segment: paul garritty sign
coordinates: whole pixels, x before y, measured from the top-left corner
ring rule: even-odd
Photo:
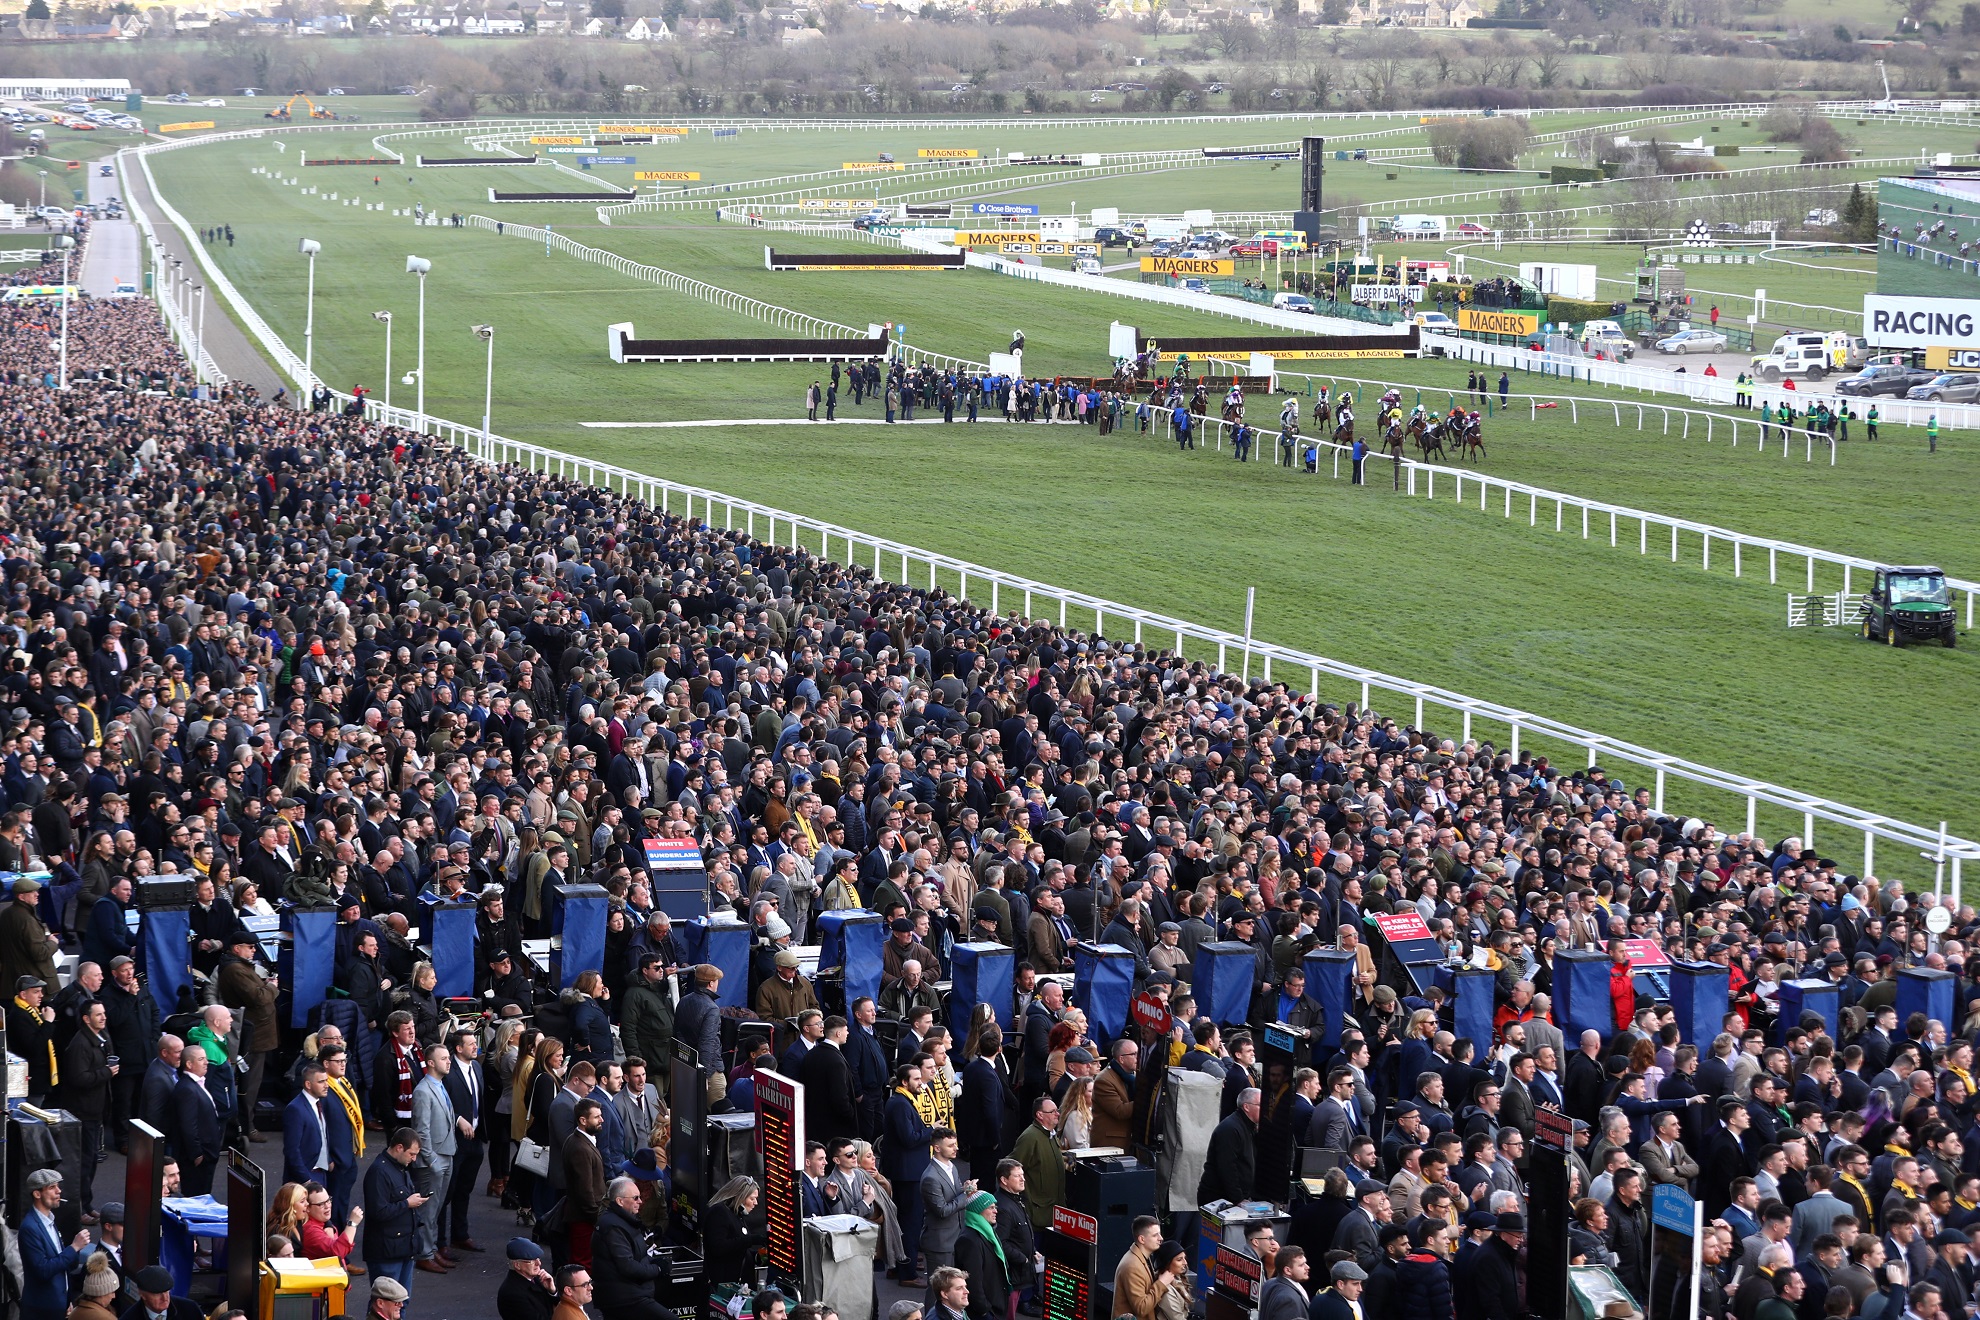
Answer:
[[[1980,348],[1980,300],[1870,294],[1864,297],[1864,337],[1872,347],[1921,348],[1929,347]]]

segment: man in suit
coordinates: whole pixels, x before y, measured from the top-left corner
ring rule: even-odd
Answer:
[[[825,1019],[823,1037],[798,1065],[796,1080],[805,1088],[807,1131],[822,1138],[855,1137],[859,1135],[859,1111],[850,1066],[844,1051],[850,1027],[844,1018],[835,1015]]]
[[[1365,1273],[1378,1264],[1383,1254],[1379,1244],[1379,1226],[1390,1218],[1392,1211],[1387,1185],[1371,1178],[1358,1184],[1355,1189],[1356,1206],[1343,1217],[1336,1229],[1331,1246],[1333,1250],[1350,1250]]]
[[[473,1031],[460,1030],[449,1038],[453,1059],[442,1080],[456,1115],[456,1143],[451,1179],[439,1221],[439,1240],[457,1251],[480,1253],[483,1249],[473,1242],[469,1230],[469,1207],[484,1158],[493,1100],[483,1101],[488,1082],[479,1057],[479,1038]]]
[[[893,1263],[891,1273],[902,1285],[911,1288],[926,1285],[916,1274],[916,1261],[924,1220],[920,1183],[926,1175],[930,1159],[930,1147],[934,1131],[923,1121],[915,1101],[924,1084],[919,1067],[907,1062],[896,1069],[896,1085],[885,1106],[881,1169],[891,1184],[900,1214],[904,1259]]]
[[[1753,1176],[1755,1167],[1740,1138],[1751,1122],[1745,1103],[1733,1096],[1725,1096],[1719,1102],[1720,1122],[1714,1125],[1707,1134],[1705,1147],[1701,1154],[1701,1195],[1708,1219],[1722,1215],[1730,1201],[1730,1190],[1733,1179]]]
[[[223,1146],[222,1121],[216,1102],[205,1084],[210,1062],[204,1048],[183,1051],[181,1070],[171,1096],[171,1145],[181,1164],[183,1196],[192,1197],[210,1195]]]
[[[329,1077],[322,1065],[311,1061],[301,1069],[301,1089],[283,1112],[284,1183],[319,1182],[327,1188],[339,1174],[355,1169],[354,1133],[343,1105],[329,1094]]]
[[[799,1177],[800,1210],[803,1217],[808,1218],[834,1213],[839,1209],[843,1186],[828,1176],[827,1149],[823,1143],[811,1139],[806,1145],[803,1167]]]
[[[889,1090],[891,1069],[887,1060],[886,1050],[876,1032],[877,1006],[870,997],[861,997],[852,1004],[852,1021],[842,1048],[852,1074],[860,1121],[859,1136],[869,1141],[877,1140],[880,1134]]]
[[[61,1175],[57,1169],[45,1169],[32,1170],[23,1182],[29,1202],[20,1224],[19,1243],[23,1280],[19,1311],[21,1320],[64,1320],[69,1304],[69,1274],[81,1268],[84,1250],[91,1244],[88,1231],[78,1232],[66,1248],[60,1242],[53,1214],[62,1202]]]
[[[1570,1116],[1597,1126],[1606,1080],[1600,1057],[1602,1042],[1600,1034],[1592,1029],[1582,1032],[1579,1050],[1568,1059],[1565,1084],[1565,1109]]]
[[[372,1273],[409,1285],[413,1273],[417,1214],[429,1198],[418,1192],[411,1167],[419,1155],[419,1135],[409,1126],[392,1130],[387,1148],[367,1169],[364,1179],[364,1258]]]
[[[172,1097],[178,1081],[178,1068],[184,1051],[184,1040],[178,1036],[167,1033],[158,1037],[157,1052],[147,1065],[139,1093],[137,1117],[166,1136],[169,1145],[172,1131]]]
[[[1309,1305],[1305,1285],[1310,1276],[1310,1267],[1304,1248],[1294,1245],[1282,1249],[1274,1263],[1276,1272],[1264,1285],[1260,1295],[1258,1320],[1307,1320]]]
[[[1333,1069],[1329,1076],[1329,1093],[1316,1105],[1304,1136],[1304,1144],[1346,1153],[1351,1138],[1358,1133],[1353,1074],[1349,1069],[1342,1067]]]
[[[931,1136],[927,1166],[919,1186],[924,1214],[921,1247],[932,1277],[935,1271],[954,1264],[955,1246],[962,1227],[964,1210],[976,1190],[976,1182],[965,1179],[957,1163],[959,1148],[956,1133],[946,1128],[936,1128]]]
[[[415,1220],[415,1243],[416,1269],[431,1273],[444,1273],[452,1262],[439,1235],[440,1212],[447,1199],[460,1135],[458,1117],[444,1080],[452,1068],[452,1053],[444,1044],[434,1044],[425,1050],[425,1074],[413,1090],[413,1128],[420,1142],[415,1174],[428,1195]]]
[[[1654,1116],[1652,1138],[1639,1148],[1638,1157],[1652,1185],[1667,1184],[1686,1188],[1699,1173],[1699,1165],[1691,1158],[1680,1140],[1681,1119],[1678,1111],[1666,1110]]]
[[[1517,1128],[1530,1145],[1533,1137],[1535,1101],[1531,1086],[1538,1071],[1537,1064],[1531,1055],[1522,1051],[1512,1056],[1509,1062],[1506,1079],[1502,1086],[1498,1121],[1500,1125]]]
[[[1544,1105],[1565,1113],[1565,1092],[1558,1069],[1560,1055],[1551,1045],[1536,1045],[1530,1052],[1534,1057],[1536,1069],[1529,1087],[1537,1107]]]
[[[1368,1274],[1356,1262],[1343,1260],[1335,1263],[1330,1271],[1332,1286],[1315,1295],[1309,1311],[1312,1320],[1368,1320],[1359,1303]]]
[[[993,1178],[996,1165],[1006,1151],[1003,1145],[1007,1095],[1001,1074],[996,1065],[1000,1052],[1000,1040],[986,1031],[987,1051],[965,1065],[961,1079],[962,1091],[957,1110],[958,1127],[972,1136],[965,1160],[971,1172],[981,1181]]]
[[[591,1248],[595,1225],[603,1207],[607,1183],[598,1141],[605,1122],[603,1107],[595,1100],[586,1097],[574,1105],[574,1129],[561,1148],[565,1183],[565,1214],[571,1263],[588,1267],[591,1262]]]
[[[659,1117],[662,1108],[657,1089],[648,1079],[647,1061],[636,1055],[630,1055],[624,1065],[625,1083],[614,1100],[619,1119],[633,1144],[634,1152],[646,1146]]]
[[[1833,1189],[1835,1173],[1827,1165],[1811,1165],[1804,1176],[1811,1193],[1808,1197],[1793,1207],[1790,1241],[1798,1260],[1809,1253],[1816,1238],[1832,1232],[1835,1218],[1855,1212]]]
[[[1937,1251],[1937,1258],[1931,1269],[1924,1277],[1925,1282],[1936,1284],[1940,1290],[1941,1314],[1947,1320],[1971,1320],[1973,1288],[1968,1281],[1967,1261],[1970,1248],[1966,1235],[1954,1229],[1943,1229],[1930,1239],[1931,1244]]]

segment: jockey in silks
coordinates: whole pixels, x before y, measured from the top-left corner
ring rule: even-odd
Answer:
[[[1244,402],[1244,397],[1241,387],[1234,384],[1227,393],[1224,400],[1224,408],[1229,409],[1237,409],[1241,414]]]
[[[1283,404],[1281,414],[1282,427],[1291,427],[1295,428],[1299,419],[1299,405],[1295,398],[1288,397]]]
[[[1316,425],[1330,415],[1331,411],[1330,389],[1326,386],[1320,386],[1316,393],[1313,408],[1313,415]]]

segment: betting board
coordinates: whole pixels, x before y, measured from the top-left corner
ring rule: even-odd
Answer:
[[[1045,1259],[1043,1282],[1043,1320],[1096,1320],[1094,1280],[1099,1223],[1094,1216],[1054,1206],[1052,1225],[1038,1235],[1039,1250]]]
[[[797,1296],[801,1281],[802,1235],[800,1178],[805,1138],[803,1127],[803,1086],[777,1073],[759,1069],[754,1076],[757,1145],[763,1161],[769,1280]]]

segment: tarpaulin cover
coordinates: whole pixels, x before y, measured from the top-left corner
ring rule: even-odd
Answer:
[[[1163,1076],[1167,1102],[1163,1107],[1164,1148],[1160,1158],[1159,1174],[1166,1187],[1166,1207],[1170,1212],[1193,1211],[1197,1208],[1196,1194],[1202,1177],[1210,1135],[1220,1121],[1222,1082],[1208,1073],[1172,1068]]]
[[[854,908],[821,914],[817,922],[820,944],[819,971],[842,967],[847,1009],[861,997],[877,998],[881,984],[882,956],[886,933],[880,914]]]
[[[1105,1045],[1124,1030],[1133,993],[1135,970],[1134,954],[1129,950],[1117,945],[1078,946],[1075,955],[1073,1003],[1087,1016],[1090,1031],[1097,1042]]]
[[[678,928],[685,937],[688,955],[695,963],[709,963],[721,969],[723,975],[718,987],[717,1002],[723,1008],[742,1008],[748,1006],[749,929],[739,922],[693,918]]]
[[[1823,1019],[1825,1032],[1831,1040],[1839,1038],[1839,988],[1836,984],[1818,979],[1785,981],[1780,987],[1777,1032],[1783,1042],[1787,1031],[1797,1026],[1804,1012],[1817,1014]]]
[[[282,989],[291,996],[290,1023],[291,1028],[308,1028],[311,1012],[324,1001],[335,976],[336,933],[337,913],[334,909],[285,906],[281,914],[282,926],[292,937],[283,947],[279,965]]]
[[[991,1006],[1001,1029],[1011,1026],[1014,1008],[1014,951],[1001,943],[958,943],[952,950],[952,988],[948,1001],[951,1017],[950,1027],[959,1050],[977,1002]]]
[[[1322,1018],[1315,1031],[1315,1051],[1331,1051],[1339,1048],[1343,1017],[1349,1013],[1357,960],[1354,950],[1316,949],[1305,954],[1303,964],[1306,975],[1305,995],[1319,1004],[1322,1010]]]
[[[478,906],[472,900],[444,902],[421,901],[421,930],[431,954],[431,961],[437,976],[435,994],[442,998],[473,996],[475,980],[475,931]],[[602,970],[602,942],[598,967]]]
[[[1256,959],[1253,945],[1238,941],[1204,942],[1198,946],[1193,966],[1191,987],[1197,1003],[1198,1014],[1222,1026],[1240,1026],[1249,1020],[1252,995],[1256,987]]]
[[[1674,962],[1671,968],[1671,1003],[1682,1042],[1702,1047],[1714,1039],[1721,1030],[1725,1015],[1729,1010],[1729,973],[1727,968],[1713,963]]]
[[[1922,1012],[1931,1020],[1947,1023],[1954,1021],[1954,976],[1950,972],[1928,968],[1906,968],[1899,973],[1895,1002],[1898,1020],[1901,1024],[1908,1021],[1912,1012]]]
[[[1456,1038],[1472,1040],[1478,1057],[1482,1058],[1491,1052],[1493,1036],[1495,974],[1486,969],[1462,968],[1455,972],[1455,997],[1453,1029]]]
[[[572,986],[579,974],[587,970],[602,971],[609,896],[602,886],[578,884],[555,886],[553,890],[554,910],[552,932],[561,937],[561,947],[553,943],[551,973],[553,982],[560,990]]]
[[[189,942],[190,934],[189,912],[184,909],[154,909],[143,914],[140,924],[140,966],[163,1018],[179,1012],[179,991],[190,984]]]
[[[1595,1030],[1606,1039],[1615,1032],[1613,1007],[1609,987],[1609,957],[1591,950],[1564,950],[1557,953],[1554,972],[1554,1004],[1557,1022],[1571,1048],[1585,1030]]]

